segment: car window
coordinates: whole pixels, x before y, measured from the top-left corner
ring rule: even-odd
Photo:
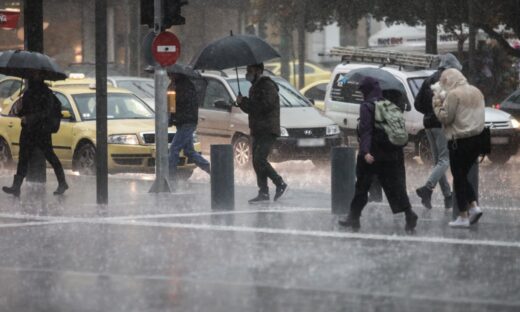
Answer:
[[[312,99],[316,101],[322,101],[325,99],[327,83],[321,83],[311,88],[304,93],[305,97]]]
[[[71,113],[72,116],[73,114],[72,106],[66,96],[61,93],[57,92],[54,92],[54,93],[61,103],[61,110],[63,111],[67,111]]]
[[[123,80],[121,81],[117,81],[118,87],[126,89],[137,95],[138,97],[143,98],[154,98],[155,94],[154,84],[153,80],[149,81],[143,80]]]
[[[305,74],[310,74],[315,73],[315,69],[312,67],[308,65],[306,65],[305,64],[304,69]]]
[[[331,90],[331,101],[359,104],[363,101],[363,97],[362,93],[358,89],[358,84],[355,82],[349,82],[348,78],[346,73],[338,73],[334,79]]]
[[[11,94],[11,93],[13,82],[12,80],[8,80],[0,83],[0,98],[4,99],[9,97]]]
[[[146,104],[133,94],[113,93],[108,93],[107,98],[107,119],[150,119],[154,118],[153,112]],[[96,99],[95,94],[91,93],[86,94],[81,94],[73,95],[73,98],[76,103],[78,109],[82,120],[96,120]]]
[[[206,89],[206,91],[203,103],[203,108],[217,110],[215,103],[219,101],[223,101],[227,103],[232,103],[231,97],[228,91],[225,87],[220,81],[213,79],[208,79],[208,83]]]
[[[424,81],[427,77],[415,77],[417,78],[412,78],[408,79],[408,83],[414,97],[415,98],[419,92],[420,89]]]

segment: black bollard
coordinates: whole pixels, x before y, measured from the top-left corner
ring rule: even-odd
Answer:
[[[350,204],[353,198],[355,189],[356,153],[356,149],[351,147],[336,147],[332,149],[331,164],[331,195],[332,213],[338,215],[347,214],[349,211]]]
[[[211,160],[211,206],[213,210],[233,210],[235,205],[234,182],[234,174],[233,151],[232,145],[228,144],[221,145],[211,145],[211,150],[210,154]]]
[[[479,199],[479,160],[477,160],[473,166],[471,168],[468,175],[468,179],[474,190],[477,198],[477,202]],[[459,208],[457,202],[457,197],[456,190],[457,189],[453,188],[453,207],[452,216],[454,221],[459,215]]]

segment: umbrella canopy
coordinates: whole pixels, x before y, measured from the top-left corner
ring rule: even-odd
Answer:
[[[169,75],[173,75],[175,76],[179,75],[182,76],[198,78],[201,77],[200,73],[194,70],[192,66],[190,65],[180,64],[178,63],[167,67],[166,70]]]
[[[359,84],[363,78],[368,76],[378,80],[382,90],[392,90],[401,91],[404,95],[406,92],[402,83],[390,73],[382,69],[378,68],[369,67],[365,67],[352,70],[343,76],[351,83]]]
[[[39,73],[44,80],[61,80],[66,79],[67,76],[51,58],[44,54],[34,52],[18,50],[12,50],[8,51],[4,51],[0,56],[0,73],[5,75],[14,76],[22,78],[29,78],[33,75]]]
[[[256,36],[246,35],[232,35],[213,42],[206,46],[194,59],[192,63],[194,69],[201,69],[220,70],[237,67],[258,64],[274,58],[280,57],[279,53],[272,47],[262,39]]]

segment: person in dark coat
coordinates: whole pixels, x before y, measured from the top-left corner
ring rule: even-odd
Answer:
[[[450,68],[454,68],[461,70],[462,66],[454,55],[449,53],[441,55],[438,70],[424,81],[416,97],[414,104],[416,110],[424,114],[423,121],[425,131],[429,144],[433,162],[433,169],[425,184],[416,190],[417,195],[421,198],[421,202],[426,208],[431,209],[431,196],[435,187],[439,182],[444,198],[444,205],[446,209],[452,208],[453,198],[451,188],[446,177],[446,172],[449,167],[449,154],[447,141],[442,130],[442,125],[434,113],[432,102],[433,94],[431,86],[438,82],[443,71]]]
[[[58,187],[54,193],[56,195],[62,195],[68,188],[62,164],[54,152],[52,145],[52,134],[44,125],[51,113],[51,102],[53,98],[52,92],[39,76],[36,74],[29,80],[28,87],[21,99],[22,105],[18,115],[21,119],[21,124],[22,128],[19,142],[20,146],[19,155],[19,160],[17,166],[17,170],[12,187],[3,187],[3,191],[18,197],[22,183],[27,174],[30,158],[35,148],[39,148],[43,153],[47,161],[52,165],[58,181]]]
[[[176,132],[169,150],[169,174],[171,182],[175,180],[176,169],[178,164],[180,151],[183,150],[184,154],[189,160],[194,162],[198,167],[209,174],[210,172],[210,163],[194,149],[194,132],[196,131],[198,120],[198,97],[195,86],[189,78],[183,75],[171,75],[172,81],[170,88],[174,88],[176,95],[176,111],[170,115],[169,126],[176,125]]]
[[[360,107],[360,119],[358,133],[360,144],[356,167],[356,175],[355,194],[350,206],[350,211],[348,215],[339,219],[339,224],[356,230],[360,228],[360,221],[361,213],[368,200],[368,193],[374,176],[377,176],[389,202],[393,214],[404,212],[406,221],[405,230],[409,232],[415,229],[418,217],[413,211],[406,190],[406,182],[403,147],[390,147],[386,144],[382,144],[385,135],[384,130],[375,127],[375,102],[383,99],[383,94],[378,81],[371,77],[365,77],[361,82],[359,88],[365,98]]]
[[[278,200],[284,193],[287,189],[287,185],[270,164],[267,159],[275,142],[280,135],[280,101],[278,93],[278,86],[270,77],[263,76],[264,64],[256,64],[247,67],[247,72],[246,79],[252,83],[249,93],[249,97],[237,96],[237,103],[242,110],[248,114],[250,131],[252,139],[253,159],[253,165],[257,178],[257,184],[259,188],[258,196],[248,201],[252,204],[263,202],[270,200],[268,184],[268,177],[275,184],[276,188],[274,201]]]

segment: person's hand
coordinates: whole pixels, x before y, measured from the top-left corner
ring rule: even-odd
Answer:
[[[236,103],[239,105],[240,105],[243,99],[243,96],[239,95],[238,95],[236,99]]]
[[[367,163],[369,164],[373,164],[375,162],[375,158],[369,153],[368,153],[366,154],[365,154],[364,158]]]

